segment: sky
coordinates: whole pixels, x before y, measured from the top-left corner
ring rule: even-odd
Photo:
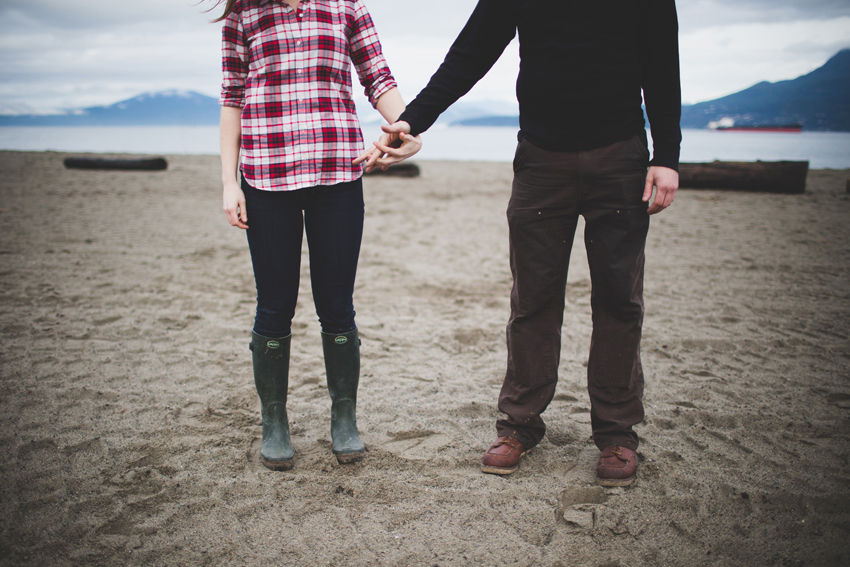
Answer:
[[[194,91],[218,97],[220,81],[220,23],[212,23],[222,8],[206,12],[214,3],[189,0],[0,0],[0,114],[23,113],[46,113],[118,102],[142,93],[176,89]],[[815,69],[841,49],[850,47],[850,0],[678,0],[683,101],[690,104],[734,93],[763,80],[772,81],[796,78]],[[478,0],[365,0],[379,33],[386,58],[399,83],[403,98],[410,100],[426,85]],[[464,99],[468,101],[515,101],[514,87],[518,66],[518,47],[514,41],[488,75]]]

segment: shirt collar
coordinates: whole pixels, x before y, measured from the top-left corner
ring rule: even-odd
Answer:
[[[312,3],[312,0],[301,0],[299,8],[303,11],[309,7]],[[295,10],[283,0],[274,0],[285,10]]]

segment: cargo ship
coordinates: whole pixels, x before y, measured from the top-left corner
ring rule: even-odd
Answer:
[[[734,120],[730,118],[722,118],[722,120],[709,122],[709,129],[721,131],[754,132],[769,132],[792,133],[798,133],[802,131],[803,125],[799,123],[760,125],[735,125]]]

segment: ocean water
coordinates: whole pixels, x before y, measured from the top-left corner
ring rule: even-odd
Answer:
[[[137,153],[142,154],[219,154],[218,128],[214,126],[141,126],[137,127],[0,127],[0,150]],[[850,168],[850,133],[814,132],[786,133],[733,132],[702,130],[683,130],[682,162],[730,161],[747,161],[808,160],[812,168]],[[415,159],[430,160],[512,161],[516,146],[516,128],[450,127],[438,125],[423,135],[423,148]],[[364,126],[364,137],[368,142],[380,136],[379,126]]]

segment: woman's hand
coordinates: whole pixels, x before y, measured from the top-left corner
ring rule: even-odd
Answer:
[[[422,148],[422,142],[419,136],[411,136],[409,123],[404,122],[397,122],[391,125],[383,125],[382,129],[384,133],[377,142],[373,143],[374,147],[366,151],[354,160],[354,164],[365,162],[365,170],[368,174],[377,167],[385,170],[392,165],[401,162],[415,154]]]
[[[228,222],[233,226],[243,229],[248,229],[247,220],[247,213],[244,193],[235,179],[232,181],[225,182],[223,193],[223,206]]]
[[[365,172],[369,174],[376,166],[376,162],[385,154],[377,146],[379,142],[382,146],[393,147],[400,147],[402,143],[401,138],[397,135],[393,135],[385,133],[380,136],[378,143],[373,143],[373,147],[366,150],[351,163],[357,164],[365,161]]]
[[[230,224],[243,229],[247,229],[247,214],[244,194],[239,185],[238,176],[241,141],[241,116],[242,108],[230,106],[221,106],[220,135],[223,194],[223,208]]]

